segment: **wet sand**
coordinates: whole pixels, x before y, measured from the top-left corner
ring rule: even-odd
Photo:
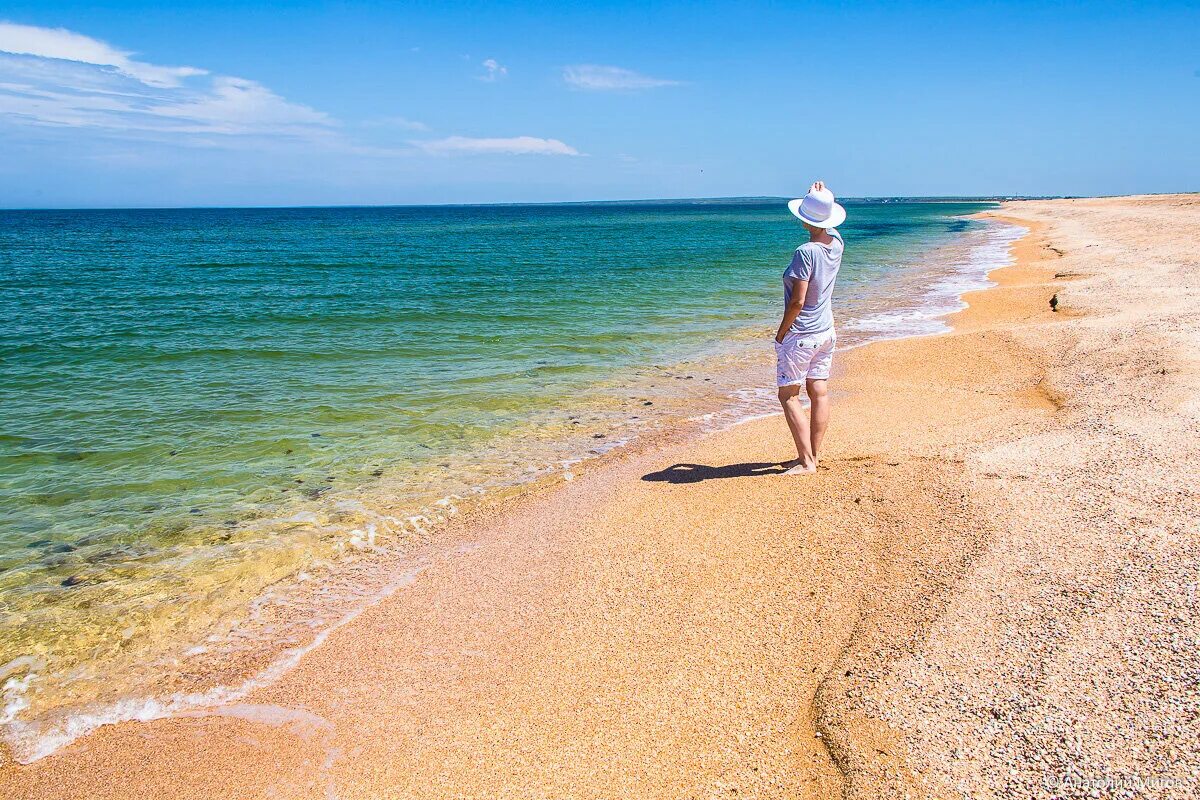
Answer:
[[[950,335],[876,343],[838,357],[833,422],[818,475],[785,478],[774,462],[791,457],[784,421],[778,415],[700,439],[671,441],[613,455],[573,480],[461,519],[440,547],[421,553],[413,582],[337,631],[278,682],[211,714],[106,727],[29,766],[0,766],[0,795],[6,798],[511,797],[1077,797],[1062,776],[1159,780],[1154,797],[1185,797],[1200,776],[1195,610],[1200,416],[1199,197],[1162,197],[1008,203],[999,213],[1032,229],[1015,247],[1018,264],[992,274],[999,286],[970,296]]]

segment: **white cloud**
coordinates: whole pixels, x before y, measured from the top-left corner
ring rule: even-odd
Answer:
[[[299,133],[306,128],[322,128],[335,124],[325,113],[286,100],[256,82],[239,78],[218,76],[214,78],[208,91],[192,99],[174,104],[169,104],[154,111],[156,115],[196,125],[207,132],[220,133],[250,133],[266,131]]]
[[[428,132],[432,129],[425,123],[398,116],[388,116],[367,120],[362,123],[365,127],[380,128],[391,128],[401,130],[420,132]]]
[[[106,139],[171,142],[195,147],[238,146],[266,147],[285,142],[372,159],[428,154],[581,155],[578,151],[558,140],[525,136],[506,138],[473,138],[457,136],[404,143],[354,140],[337,120],[317,109],[285,99],[257,81],[212,73],[190,66],[168,67],[137,61],[132,54],[101,41],[67,30],[0,23],[0,131],[12,125],[98,133]],[[397,116],[364,121],[357,129],[374,128],[413,132],[429,132],[426,124]],[[483,62],[489,81],[505,76],[507,70],[491,58]]]
[[[117,49],[104,42],[61,28],[54,29],[0,22],[0,51],[14,54],[69,61],[114,68],[121,73],[149,86],[158,87],[177,87],[182,79],[206,74],[205,70],[187,66],[179,67],[158,66],[132,60],[132,53]]]
[[[643,75],[634,71],[613,66],[593,65],[570,65],[563,69],[563,79],[570,86],[577,89],[595,91],[628,91],[680,85],[680,81],[656,78]]]
[[[415,141],[411,144],[429,153],[446,155],[457,154],[557,155],[574,156],[581,155],[576,149],[559,140],[524,136],[505,138],[476,138],[456,136],[435,140]]]
[[[483,61],[482,65],[486,71],[484,75],[478,76],[478,79],[485,82],[494,82],[499,79],[507,76],[508,69],[494,59],[490,58]]]
[[[0,23],[0,111],[9,121],[28,125],[96,129],[118,134],[141,136],[195,134],[283,136],[309,139],[327,137],[337,122],[324,113],[285,99],[255,81],[235,77],[215,75],[194,67],[166,67],[131,60],[129,53],[72,31]]]

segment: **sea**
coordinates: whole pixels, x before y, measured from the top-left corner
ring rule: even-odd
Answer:
[[[105,723],[165,716],[237,698],[283,672],[334,628],[411,579],[410,554],[437,541],[438,529],[473,503],[538,482],[569,480],[590,460],[665,430],[688,426],[702,433],[775,411],[771,337],[782,309],[781,273],[807,235],[780,199],[538,205],[228,209],[0,211],[0,728],[6,757],[31,762]],[[845,256],[834,299],[841,348],[875,340],[942,333],[963,292],[983,287],[1021,229],[971,217],[992,202],[846,201]]]

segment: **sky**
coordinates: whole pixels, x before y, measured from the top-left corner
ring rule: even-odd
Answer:
[[[296,2],[1,0],[0,5],[0,208],[472,203],[797,195],[819,177],[841,196],[1084,195],[1200,191],[1200,3],[827,2],[733,3]]]

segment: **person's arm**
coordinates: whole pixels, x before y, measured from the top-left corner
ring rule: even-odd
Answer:
[[[785,273],[785,277],[793,280],[789,300],[775,338],[777,343],[781,343],[790,328],[803,309],[806,299],[809,282],[812,276],[812,256],[806,247],[799,247],[795,252],[791,263]]]
[[[793,284],[791,299],[786,308],[775,338],[776,343],[782,343],[784,337],[801,312],[804,306],[809,282],[808,280],[800,280]]]

